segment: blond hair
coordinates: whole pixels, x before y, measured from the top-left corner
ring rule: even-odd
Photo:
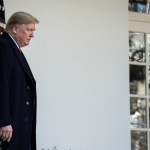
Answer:
[[[12,27],[16,26],[17,25],[27,24],[34,23],[38,24],[39,22],[39,20],[30,14],[29,14],[25,12],[14,12],[16,13],[12,14],[7,23],[6,26],[5,30],[9,32],[10,30],[11,32]]]

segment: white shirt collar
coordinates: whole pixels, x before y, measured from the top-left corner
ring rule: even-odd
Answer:
[[[14,42],[19,49],[19,46],[13,37],[8,33],[11,38]]]

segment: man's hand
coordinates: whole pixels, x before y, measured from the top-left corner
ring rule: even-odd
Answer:
[[[0,127],[0,138],[4,141],[8,140],[6,141],[9,142],[11,140],[12,136],[12,134],[13,130],[11,125],[7,125],[9,126]]]

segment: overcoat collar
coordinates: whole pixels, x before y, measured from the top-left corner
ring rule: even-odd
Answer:
[[[29,66],[27,61],[25,57],[22,52],[20,52],[17,46],[7,32],[5,32],[2,34],[2,38],[3,37],[7,40],[8,40],[11,46],[15,53],[15,54],[17,57],[24,71],[33,82],[34,84],[35,82],[35,80]]]

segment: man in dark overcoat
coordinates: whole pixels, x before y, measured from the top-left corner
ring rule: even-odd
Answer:
[[[40,22],[36,18],[29,14],[24,12],[16,12],[11,16],[6,25],[5,31],[0,37],[0,147],[3,150],[36,150],[36,83],[27,61],[20,48],[29,45],[31,38],[34,37],[35,25]]]

